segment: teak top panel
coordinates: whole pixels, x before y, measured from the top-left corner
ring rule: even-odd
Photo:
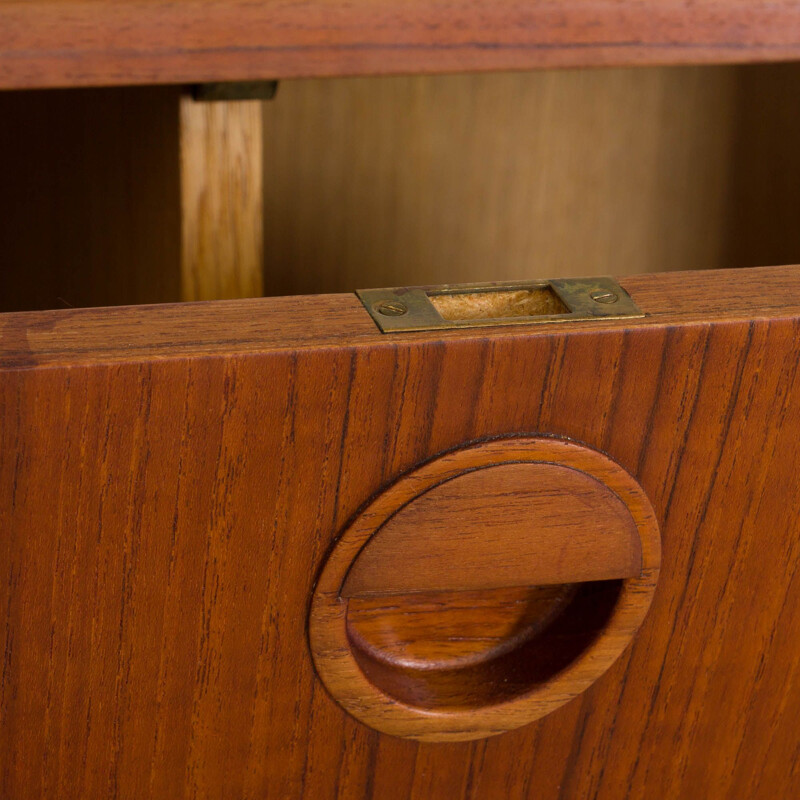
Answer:
[[[0,1],[0,87],[10,88],[167,83],[318,76],[418,73],[608,65],[712,63],[789,60],[800,57],[800,7],[792,0],[765,3],[748,0],[655,0],[645,3],[634,0],[548,0],[410,0],[354,0],[350,3],[315,0],[308,2],[197,0],[52,0],[40,2]]]
[[[339,294],[92,309],[74,309],[0,314],[0,369],[214,356],[335,347],[388,347],[431,340],[431,333],[381,334],[355,294]],[[641,319],[457,330],[436,332],[436,340],[482,342],[489,334],[494,340],[568,333],[634,329],[655,324],[667,326],[704,322],[770,319],[800,314],[800,267],[786,266],[727,270],[661,273],[619,278],[619,282],[647,316]]]

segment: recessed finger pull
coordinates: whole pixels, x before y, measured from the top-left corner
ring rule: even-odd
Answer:
[[[408,473],[378,497],[347,526],[322,571],[313,599],[309,625],[311,647],[318,672],[332,696],[350,713],[379,731],[422,740],[476,739],[518,727],[543,716],[586,689],[606,671],[634,636],[649,607],[660,564],[659,532],[650,503],[634,478],[607,456],[574,442],[550,437],[517,437],[481,443],[450,452]]]

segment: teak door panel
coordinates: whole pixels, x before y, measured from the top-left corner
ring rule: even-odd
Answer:
[[[0,385],[0,791],[2,797],[538,798],[700,797],[794,797],[800,789],[797,718],[800,711],[800,447],[800,273],[797,267],[620,279],[647,317],[631,320],[382,335],[354,297],[284,298],[210,304],[14,314],[3,316]],[[603,452],[634,477],[650,499],[661,530],[661,571],[652,606],[631,647],[583,694],[527,727],[474,742],[422,743],[378,733],[351,718],[333,701],[314,672],[306,625],[315,582],[340,530],[365,504],[410,469],[465,444],[527,434],[563,437]]]

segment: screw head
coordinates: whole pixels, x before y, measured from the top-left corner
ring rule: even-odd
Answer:
[[[598,303],[607,304],[611,304],[615,303],[619,300],[619,296],[611,291],[603,290],[597,290],[590,293],[591,299]]]
[[[379,304],[374,309],[379,313],[386,316],[400,316],[406,314],[408,311],[408,307],[403,303],[394,299],[393,301],[386,301]]]

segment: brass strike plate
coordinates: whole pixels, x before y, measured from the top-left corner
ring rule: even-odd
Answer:
[[[494,282],[490,283],[360,290],[355,292],[382,332],[419,331],[442,329],[582,321],[596,319],[620,319],[645,317],[627,293],[612,277],[561,279],[522,282]]]

